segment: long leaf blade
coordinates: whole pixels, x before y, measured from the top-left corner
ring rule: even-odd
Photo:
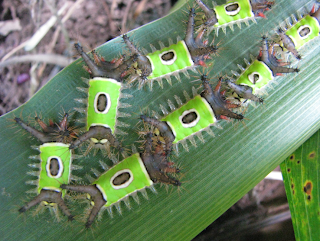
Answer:
[[[62,240],[80,240],[92,235],[97,239],[130,240],[140,239],[155,240],[187,240],[193,238],[239,199],[320,127],[319,97],[320,83],[318,74],[319,68],[319,37],[304,49],[304,58],[299,64],[301,71],[298,75],[289,75],[277,78],[279,83],[265,100],[265,105],[254,109],[250,107],[246,113],[245,126],[240,123],[231,123],[221,122],[223,130],[212,128],[216,138],[204,133],[205,145],[196,139],[197,148],[190,145],[189,152],[184,151],[180,145],[180,155],[172,160],[181,164],[185,175],[182,194],[174,190],[169,192],[157,185],[158,196],[149,192],[149,201],[143,200],[140,194],[141,204],[137,205],[132,201],[132,210],[126,210],[123,205],[123,216],[115,215],[112,220],[106,213],[92,231],[83,231],[83,224],[78,222],[68,224],[65,220],[59,223],[55,222],[47,211],[33,218],[29,212],[23,217],[19,216],[16,211],[23,201],[31,198],[24,193],[30,188],[23,183],[32,178],[24,174],[31,170],[27,165],[30,161],[27,156],[38,154],[30,149],[30,145],[40,144],[36,141],[29,139],[12,121],[13,117],[22,115],[23,120],[34,116],[36,111],[45,117],[56,118],[58,112],[71,110],[75,105],[74,99],[82,96],[76,90],[76,86],[82,86],[81,77],[89,75],[82,69],[82,64],[78,61],[68,66],[22,107],[0,118],[1,153],[1,184],[0,207],[2,228],[5,240],[33,240],[37,238],[52,240],[58,236]],[[227,36],[220,33],[217,41],[221,40],[225,48],[216,59],[209,76],[214,77],[235,70],[237,64],[244,64],[243,58],[248,58],[250,54],[257,55],[261,35],[265,34],[309,1],[299,1],[290,5],[291,1],[278,1],[273,9],[268,15],[268,20],[258,20],[258,25],[252,25],[241,30],[236,28],[234,32],[228,31]],[[159,111],[159,104],[167,105],[166,101],[176,95],[183,99],[182,88],[191,95],[191,87],[198,84],[182,77],[182,84],[174,80],[172,87],[164,83],[164,90],[156,86],[152,92],[145,90],[139,91],[135,87],[124,91],[133,95],[133,99],[123,101],[135,104],[128,111],[133,117],[121,120],[131,126],[125,129],[129,134],[123,142],[128,147],[138,139],[135,127],[138,122],[137,116],[141,111],[141,107]],[[177,11],[170,15],[136,30],[132,34],[135,42],[146,48],[151,43],[155,43],[159,40],[167,44],[169,37],[184,36],[184,29],[179,27],[186,18],[182,11]],[[120,39],[115,39],[102,46],[98,51],[101,55],[115,57],[123,46]],[[87,174],[92,167],[99,168],[98,161],[104,158],[100,155],[94,156],[90,155],[79,162],[84,168],[75,174],[81,176]],[[85,206],[77,199],[69,204],[74,207],[73,212],[77,214],[84,213]]]

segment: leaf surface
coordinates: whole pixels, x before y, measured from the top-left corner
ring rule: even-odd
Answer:
[[[190,240],[217,218],[253,187],[316,131],[320,128],[320,99],[318,95],[320,89],[319,72],[320,68],[319,45],[320,37],[302,48],[303,59],[297,64],[301,71],[297,74],[292,74],[276,78],[277,85],[268,91],[270,95],[265,98],[265,104],[254,108],[250,106],[245,113],[246,120],[242,123],[220,121],[223,129],[211,128],[215,134],[215,138],[203,132],[204,144],[196,138],[197,147],[192,146],[188,141],[189,153],[179,146],[180,155],[171,159],[181,165],[183,176],[181,193],[173,188],[167,189],[156,184],[157,196],[148,190],[149,200],[144,200],[140,194],[140,206],[131,199],[132,209],[128,211],[122,203],[122,216],[115,213],[112,219],[105,212],[101,220],[95,224],[93,230],[85,231],[81,222],[68,223],[64,217],[61,222],[57,223],[47,210],[33,217],[31,209],[26,215],[19,215],[17,209],[33,197],[24,193],[31,188],[24,182],[35,178],[25,174],[30,170],[28,156],[38,154],[30,148],[30,145],[40,145],[11,120],[16,116],[29,120],[33,119],[35,113],[40,114],[47,120],[51,118],[58,122],[57,113],[72,111],[76,104],[74,99],[84,97],[75,87],[84,87],[80,77],[89,77],[80,60],[74,62],[58,74],[31,99],[24,105],[0,118],[0,143],[1,169],[0,184],[1,191],[0,200],[0,210],[1,232],[5,240],[54,240],[83,240],[93,237],[98,240]],[[311,1],[278,1],[267,15],[268,19],[257,19],[258,24],[252,24],[248,27],[242,24],[242,30],[235,26],[234,33],[229,28],[226,35],[221,32],[215,39],[216,43],[220,41],[223,48],[219,56],[213,58],[214,64],[210,72],[213,85],[217,83],[217,76],[227,74],[231,75],[231,70],[237,70],[237,64],[245,65],[243,58],[249,59],[250,54],[257,56],[262,35],[269,33],[298,9]],[[174,101],[175,94],[185,101],[182,90],[186,90],[191,97],[192,86],[200,87],[200,82],[193,82],[198,77],[191,72],[191,80],[181,75],[181,84],[173,78],[173,86],[165,83],[163,90],[155,84],[152,92],[147,88],[140,90],[134,87],[123,91],[132,95],[132,99],[123,99],[122,102],[130,103],[132,107],[122,111],[132,114],[131,118],[119,118],[130,126],[122,129],[129,133],[123,140],[123,144],[129,147],[138,140],[137,129],[138,117],[143,109],[160,111],[159,104],[168,107],[167,99]],[[142,47],[151,51],[149,43],[159,48],[158,41],[162,41],[167,47],[169,38],[183,37],[187,16],[182,10],[188,9],[185,4],[181,9],[159,20],[146,25],[129,33],[131,38]],[[109,161],[99,153],[95,156],[90,155],[80,160],[75,160],[73,164],[82,165],[83,169],[73,173],[83,178],[93,168],[99,169],[99,160]],[[118,55],[125,47],[121,39],[117,38],[98,48],[98,53],[110,60]],[[79,199],[68,204],[79,219],[86,206]],[[73,120],[82,117],[75,113]],[[213,32],[209,40],[213,39]]]

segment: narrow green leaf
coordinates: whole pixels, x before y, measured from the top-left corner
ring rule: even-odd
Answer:
[[[320,236],[320,232],[319,227],[320,223],[319,190],[319,176],[320,154],[319,145],[320,147],[320,131],[318,131],[312,136],[306,142],[287,158],[281,165],[286,191],[290,208],[295,234],[297,240],[318,240]]]
[[[217,218],[238,200],[320,127],[320,100],[318,96],[320,85],[318,73],[320,69],[319,37],[302,49],[303,59],[298,65],[301,69],[300,74],[292,74],[276,78],[278,83],[265,99],[265,104],[255,108],[249,107],[245,114],[247,119],[242,123],[235,123],[220,122],[223,129],[212,128],[216,138],[204,133],[205,144],[196,139],[197,148],[189,144],[189,153],[180,146],[180,155],[172,159],[181,165],[184,176],[182,189],[180,193],[171,187],[169,191],[157,184],[158,195],[149,192],[149,200],[144,200],[140,194],[141,204],[132,203],[132,210],[127,210],[122,203],[123,211],[122,216],[116,214],[112,219],[105,213],[92,230],[85,231],[81,222],[68,223],[64,217],[59,224],[46,210],[33,218],[30,211],[24,215],[19,215],[16,210],[32,197],[24,193],[31,188],[23,183],[33,178],[25,174],[31,169],[27,166],[31,161],[28,156],[38,154],[29,147],[40,143],[32,139],[11,120],[16,116],[20,116],[25,120],[32,119],[36,113],[40,113],[45,119],[52,118],[58,120],[57,112],[70,111],[76,106],[74,99],[83,97],[75,88],[83,85],[80,77],[88,77],[82,62],[76,61],[58,74],[30,100],[20,108],[0,118],[0,154],[1,158],[0,195],[0,212],[1,232],[3,240],[51,240],[55,239],[66,240],[83,240],[93,237],[97,240],[190,240]],[[249,59],[249,54],[258,55],[261,36],[269,32],[309,1],[294,1],[283,0],[277,2],[267,15],[268,19],[259,19],[257,25],[253,24],[247,27],[242,23],[242,29],[235,28],[234,33],[228,29],[226,36],[222,32],[215,38],[217,42],[221,41],[223,49],[218,57],[214,57],[214,64],[210,72],[213,84],[217,82],[216,76],[230,73],[237,68],[237,64],[244,65],[243,57]],[[136,133],[137,118],[142,109],[146,109],[159,111],[159,104],[167,106],[167,99],[174,100],[173,96],[177,95],[184,101],[182,90],[186,90],[191,96],[191,86],[199,86],[199,82],[194,82],[194,75],[190,80],[181,76],[182,84],[173,79],[172,87],[165,82],[163,90],[156,85],[151,93],[148,89],[138,90],[134,87],[124,91],[135,96],[131,99],[121,101],[132,104],[132,108],[123,110],[132,114],[132,118],[120,118],[130,126],[123,130],[129,133],[122,142],[128,148],[139,139]],[[129,34],[136,43],[150,51],[149,44],[154,44],[157,48],[159,40],[168,46],[168,38],[184,37],[184,27],[183,22],[188,18],[182,9],[187,10],[187,5],[164,18],[142,27]],[[93,167],[99,169],[99,160],[106,159],[99,152],[96,156],[90,155],[73,163],[82,165],[84,169],[74,172],[75,175],[84,177]],[[124,47],[121,39],[117,38],[98,48],[98,52],[107,59],[115,57]],[[85,206],[78,199],[68,203],[78,217],[85,212]],[[74,115],[76,119],[82,116]],[[210,41],[214,38],[211,33]],[[221,0],[218,4],[225,2]]]

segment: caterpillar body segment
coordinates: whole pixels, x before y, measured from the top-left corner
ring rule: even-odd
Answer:
[[[299,72],[299,69],[295,68],[285,67],[288,63],[282,63],[274,56],[272,47],[270,48],[266,37],[263,37],[261,51],[257,59],[253,60],[251,64],[246,60],[248,66],[240,76],[236,72],[232,72],[239,77],[233,82],[227,81],[228,86],[238,95],[240,99],[248,99],[253,101],[262,103],[264,101],[259,97],[257,95],[266,93],[265,89],[268,84],[272,82],[275,76],[280,75],[286,73],[292,73]],[[241,66],[238,68],[243,69]]]
[[[200,0],[195,0],[199,6],[203,11],[205,15],[205,22],[202,28],[208,28],[210,33],[214,28],[216,31],[217,36],[220,28],[226,33],[226,28],[228,25],[232,31],[233,29],[233,25],[236,24],[241,28],[241,21],[249,25],[249,20],[255,22],[256,17],[265,17],[264,12],[270,9],[274,3],[264,0],[260,1],[248,0],[235,0],[229,1],[225,4],[221,5],[215,5],[213,9],[210,8],[206,5]]]
[[[114,134],[117,133],[118,126],[124,126],[124,124],[117,120],[119,116],[129,116],[129,114],[121,113],[118,109],[124,106],[120,104],[120,99],[123,97],[121,92],[124,87],[123,80],[123,74],[127,67],[128,62],[121,63],[121,59],[115,62],[110,62],[102,61],[96,56],[93,58],[99,60],[99,64],[97,64],[85,53],[83,51],[80,45],[76,44],[76,48],[82,56],[90,71],[94,77],[86,81],[88,88],[84,89],[87,94],[87,99],[77,99],[76,101],[86,105],[86,108],[76,108],[76,110],[86,114],[86,132],[81,135],[78,139],[71,143],[70,149],[76,148],[84,142],[90,140],[89,150],[93,147],[93,146],[109,150],[109,145],[113,146],[118,149],[125,155],[121,144],[117,139]],[[111,78],[116,76],[118,79]]]
[[[151,83],[155,80],[159,81],[160,86],[161,84],[162,78],[166,78],[170,84],[171,83],[170,76],[173,75],[180,81],[179,72],[181,72],[188,76],[187,71],[188,69],[193,70],[200,65],[205,65],[204,61],[212,54],[217,53],[218,49],[216,46],[208,46],[201,41],[205,31],[205,29],[194,38],[194,21],[195,11],[192,7],[190,10],[185,39],[181,40],[174,44],[173,43],[168,47],[164,47],[161,42],[162,50],[156,50],[152,45],[153,52],[148,54],[144,55],[139,50],[130,40],[127,35],[123,35],[123,40],[132,53],[136,56],[135,58],[137,63],[129,78],[130,83],[137,79],[140,79],[140,86],[146,82]]]
[[[63,119],[59,124],[53,124],[50,120],[50,125],[48,126],[37,117],[35,118],[43,130],[43,133],[37,130],[25,123],[19,118],[15,118],[15,121],[43,143],[38,149],[41,155],[29,157],[40,162],[31,164],[30,166],[39,170],[30,172],[28,174],[39,177],[38,179],[27,182],[27,183],[38,186],[35,191],[37,195],[34,199],[19,209],[21,214],[37,204],[53,206],[57,219],[58,217],[58,210],[56,206],[58,206],[68,218],[69,220],[73,220],[73,218],[63,199],[65,195],[65,191],[60,188],[60,184],[67,184],[73,177],[71,176],[72,166],[72,152],[69,148],[69,144],[65,143],[75,138],[75,134],[72,129],[67,127],[67,119],[68,115],[66,114]]]
[[[229,110],[231,108],[236,108],[240,106],[229,103],[223,97],[220,92],[222,78],[221,77],[215,89],[213,90],[206,75],[202,75],[201,79],[204,89],[201,95],[197,95],[186,103],[160,119],[160,120],[142,115],[140,117],[143,121],[157,128],[167,144],[165,148],[167,154],[170,154],[173,144],[182,143],[186,138],[190,139],[191,143],[195,143],[192,138],[194,134],[198,134],[203,130],[212,125],[216,125],[217,121],[221,119],[227,119],[229,118],[241,120],[244,118],[241,114],[237,114]]]
[[[169,74],[173,73],[182,69],[190,67],[194,65],[194,63],[189,52],[185,41],[180,41],[176,43],[165,48],[146,55],[151,65],[152,72],[147,77],[147,79],[154,79]]]
[[[319,35],[320,29],[320,6],[316,12],[314,6],[309,15],[306,15],[291,26],[289,26],[287,30],[284,31],[283,29],[279,28],[278,33],[280,37],[281,43],[283,46],[285,48],[293,54],[297,59],[301,59],[301,55],[298,53],[298,49],[299,49],[304,45]]]
[[[148,187],[152,189],[153,184],[161,182],[162,183],[178,186],[182,185],[179,181],[167,174],[168,173],[177,173],[178,169],[174,168],[171,162],[167,161],[162,145],[158,146],[154,146],[154,142],[152,133],[148,133],[144,152],[131,155],[102,174],[90,185],[70,185],[62,184],[61,188],[73,191],[87,193],[90,195],[94,204],[85,226],[89,228],[92,224],[95,218],[101,209],[108,209],[109,213],[112,213],[112,207],[115,205],[120,213],[121,211],[119,203],[123,200],[126,204],[128,208],[130,206],[128,199],[129,195],[134,195],[139,191],[143,191]],[[136,196],[134,200],[138,200]]]

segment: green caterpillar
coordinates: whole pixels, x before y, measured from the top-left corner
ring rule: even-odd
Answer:
[[[185,104],[176,109],[169,101],[169,105],[173,111],[170,115],[167,110],[163,110],[163,113],[167,115],[159,120],[155,118],[148,117],[144,115],[139,116],[142,120],[150,124],[158,129],[161,135],[165,139],[166,145],[166,152],[168,156],[172,149],[172,144],[181,143],[187,151],[188,149],[184,141],[187,137],[195,147],[196,145],[192,135],[198,135],[199,139],[203,140],[200,132],[206,128],[210,132],[209,126],[217,123],[217,120],[231,118],[241,120],[244,118],[241,114],[237,114],[229,110],[229,108],[235,108],[240,106],[231,104],[225,101],[220,93],[222,79],[221,77],[215,89],[213,90],[206,75],[201,75],[201,79],[204,89],[200,96],[194,93],[194,98],[190,100]],[[179,105],[182,101],[177,97],[176,98]]]
[[[112,214],[112,207],[115,206],[120,213],[121,211],[119,202],[124,201],[128,208],[130,209],[129,196],[132,196],[136,202],[139,202],[137,191],[142,192],[144,196],[146,195],[145,188],[149,188],[154,191],[153,184],[159,182],[176,186],[180,186],[182,184],[178,180],[168,175],[168,173],[178,173],[180,170],[172,166],[172,163],[167,161],[167,156],[164,154],[162,144],[157,144],[155,148],[153,142],[159,143],[159,140],[153,140],[153,134],[148,132],[145,147],[145,151],[142,153],[135,153],[114,166],[102,174],[90,185],[72,185],[62,184],[60,188],[74,191],[87,193],[91,196],[93,207],[86,223],[86,228],[89,228],[92,224],[100,209],[108,209],[109,213]],[[103,169],[106,164],[102,164]]]
[[[253,101],[262,103],[264,101],[259,97],[255,94],[265,94],[266,92],[265,88],[269,83],[273,81],[274,76],[278,75],[282,73],[288,73],[299,72],[299,69],[295,68],[291,68],[285,67],[275,58],[272,52],[272,48],[269,48],[267,38],[264,36],[262,39],[262,48],[258,59],[254,60],[251,64],[246,60],[247,65],[246,69],[239,67],[240,69],[245,71],[240,75],[234,71],[233,74],[238,77],[235,81],[228,80],[226,81],[230,89],[232,89],[239,97],[247,100],[248,99]]]
[[[298,21],[294,21],[296,22],[284,32],[280,27],[278,33],[280,37],[282,45],[294,55],[297,59],[301,59],[301,55],[296,51],[308,42],[318,36],[319,36],[320,28],[319,24],[320,20],[320,8],[315,12],[315,5],[311,11],[309,15],[307,15]]]
[[[38,171],[28,172],[32,175],[38,176],[38,180],[33,180],[26,183],[38,186],[35,191],[38,195],[31,201],[19,209],[20,214],[26,211],[37,204],[53,206],[57,218],[59,217],[57,206],[61,209],[63,213],[67,216],[69,220],[73,220],[73,216],[63,200],[66,192],[60,188],[60,185],[69,183],[71,179],[75,179],[71,174],[72,169],[78,168],[71,163],[75,157],[73,156],[68,143],[76,136],[72,129],[67,126],[67,120],[68,116],[67,113],[59,124],[53,124],[51,121],[49,127],[37,117],[35,118],[43,130],[43,133],[25,123],[19,118],[15,118],[15,121],[23,128],[43,143],[43,144],[36,148],[41,154],[30,158],[41,161],[39,163],[28,164],[32,167],[38,169]]]
[[[194,20],[195,12],[194,7],[190,9],[185,39],[173,44],[171,40],[169,41],[170,45],[169,47],[164,47],[162,43],[160,44],[162,49],[157,51],[152,45],[151,47],[153,52],[145,55],[130,41],[127,35],[123,35],[123,40],[133,55],[136,61],[132,68],[127,72],[129,73],[128,82],[131,83],[138,79],[140,88],[145,82],[149,83],[150,88],[152,88],[153,80],[157,80],[160,86],[162,86],[162,78],[165,78],[171,85],[171,75],[175,76],[180,81],[179,72],[184,73],[188,78],[190,74],[186,73],[188,69],[195,71],[195,67],[200,65],[205,66],[204,60],[211,54],[217,53],[217,46],[207,46],[202,42],[202,38],[206,30],[204,29],[198,34],[196,38],[194,36]]]
[[[115,62],[111,62],[101,61],[94,52],[94,58],[99,61],[96,65],[86,53],[85,54],[79,44],[74,45],[81,56],[82,56],[94,78],[84,80],[89,87],[87,88],[77,88],[81,91],[87,93],[87,99],[76,99],[76,101],[86,105],[86,108],[77,108],[75,109],[81,113],[85,113],[86,117],[85,126],[86,124],[86,132],[82,135],[70,145],[70,149],[77,148],[82,143],[90,139],[90,143],[87,152],[93,147],[103,148],[104,149],[109,150],[109,145],[113,146],[119,150],[125,156],[125,152],[121,146],[121,144],[115,137],[114,133],[125,134],[118,129],[119,126],[125,126],[125,124],[119,121],[117,117],[127,117],[131,115],[123,113],[118,110],[120,108],[130,107],[130,105],[120,103],[120,98],[128,98],[132,96],[121,94],[121,91],[124,87],[122,80],[122,74],[127,68],[128,62],[124,63],[121,63],[122,60]],[[110,155],[110,150],[107,154]],[[117,79],[111,78],[116,77]]]
[[[255,21],[256,17],[266,17],[262,12],[269,10],[274,3],[265,0],[258,2],[253,1],[255,0],[238,0],[228,1],[226,4],[214,6],[212,10],[200,0],[196,0],[196,2],[204,12],[206,20],[204,24],[204,28],[209,28],[210,33],[214,28],[216,31],[217,36],[220,28],[226,33],[226,27],[229,26],[233,31],[233,25],[236,24],[241,28],[241,22],[245,22],[247,26],[249,24],[249,20]]]

